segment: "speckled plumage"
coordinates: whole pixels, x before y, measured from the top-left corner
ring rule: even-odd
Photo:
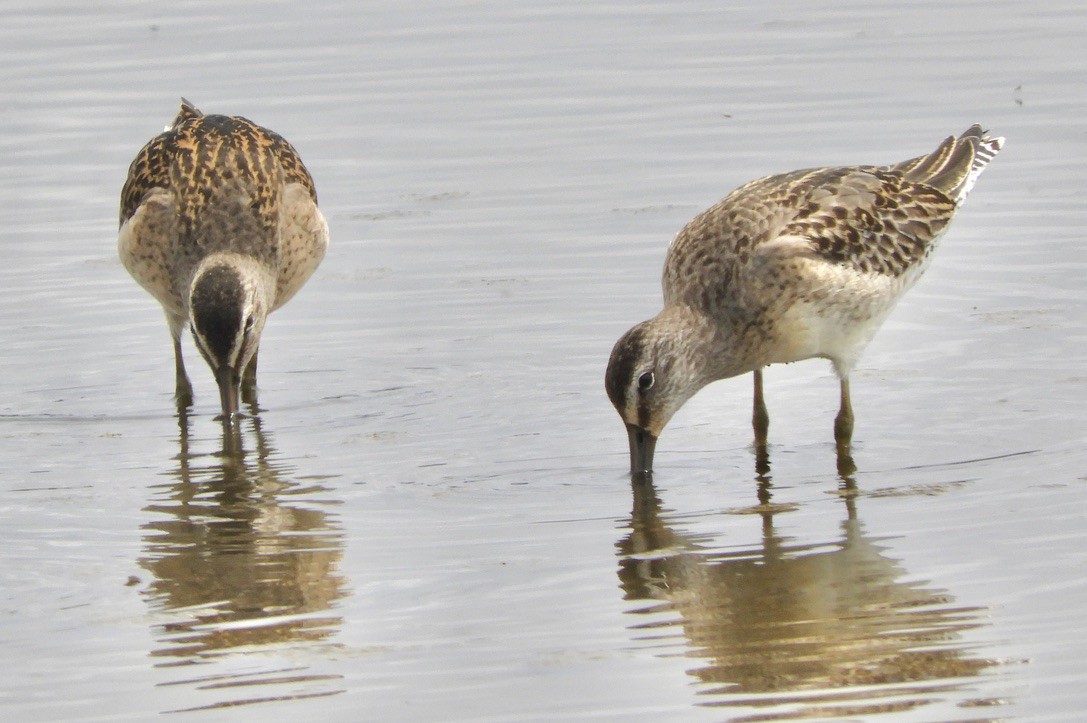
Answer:
[[[703,385],[754,370],[756,442],[764,445],[768,420],[762,400],[761,367],[820,356],[831,360],[842,381],[842,408],[835,426],[839,444],[848,447],[853,425],[848,396],[848,375],[863,350],[895,303],[923,273],[938,240],[983,169],[1001,148],[1003,138],[989,138],[977,124],[958,137],[949,137],[934,152],[890,166],[859,166],[808,169],[764,177],[744,185],[688,223],[671,244],[663,271],[664,310],[656,317],[635,327],[614,346],[605,381],[608,394],[626,423],[654,440],[675,411]],[[635,459],[635,430],[631,430],[632,468],[649,465]]]
[[[190,322],[198,347],[220,381],[225,414],[230,413],[224,379],[233,375],[235,391],[241,375],[254,382],[258,341],[266,316],[287,302],[304,284],[323,259],[328,241],[328,227],[318,207],[313,180],[293,147],[279,135],[238,116],[205,115],[183,99],[178,115],[167,129],[144,146],[133,161],[121,194],[118,252],[125,268],[164,308],[174,341],[179,401],[187,404],[191,391],[180,352],[180,332]]]

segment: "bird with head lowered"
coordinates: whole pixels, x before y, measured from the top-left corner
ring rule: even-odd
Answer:
[[[192,387],[185,370],[180,341],[182,331],[188,324],[199,352],[212,369],[219,391],[222,414],[227,421],[238,412],[240,393],[255,390],[258,351],[267,316],[294,296],[321,263],[328,245],[328,227],[318,206],[313,180],[294,148],[281,136],[242,117],[204,114],[184,99],[173,123],[139,150],[122,189],[118,249],[124,267],[163,307],[173,341],[177,403],[183,409],[192,404]]]
[[[1004,144],[975,125],[957,137],[948,137],[935,151],[893,165],[813,168],[769,176],[744,185],[688,223],[669,246],[663,273],[664,309],[654,317],[633,327],[615,343],[605,375],[606,392],[627,427],[632,474],[651,472],[657,440],[673,415],[699,390],[714,381],[752,372],[754,379],[753,423],[756,446],[765,450],[770,420],[764,400],[762,367],[817,357],[830,359],[840,380],[840,407],[833,427],[839,455],[848,457],[854,423],[848,376],[865,348],[894,306],[925,270],[938,241],[980,175]]]

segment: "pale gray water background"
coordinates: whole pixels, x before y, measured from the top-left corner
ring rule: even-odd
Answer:
[[[6,199],[0,233],[0,714],[6,720],[218,720],[723,720],[866,716],[905,720],[1070,719],[1087,709],[1087,503],[1084,202],[1087,146],[1087,9],[1076,1],[1000,2],[578,3],[7,2],[0,10],[0,187]],[[857,496],[840,497],[831,432],[838,388],[825,362],[770,369],[771,473],[758,480],[750,444],[750,379],[718,383],[687,404],[660,440],[654,490],[631,490],[624,431],[602,390],[603,365],[618,334],[659,308],[659,273],[667,242],[690,217],[751,177],[812,165],[893,162],[924,152],[978,120],[1009,140],[951,228],[929,272],[878,334],[855,374]],[[333,237],[325,265],[265,331],[259,415],[244,422],[244,454],[223,455],[211,375],[188,345],[197,401],[187,420],[173,413],[169,338],[159,308],[121,269],[115,253],[117,198],[131,157],[173,117],[182,94],[207,112],[241,113],[286,135],[312,170]]]

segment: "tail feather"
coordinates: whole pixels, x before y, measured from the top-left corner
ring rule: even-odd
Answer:
[[[975,147],[973,161],[965,178],[958,188],[955,196],[957,204],[961,204],[975,184],[978,178],[982,172],[1002,148],[1004,143],[1004,137],[991,138],[985,135],[981,135]]]
[[[949,136],[931,153],[906,162],[911,166],[907,169],[901,169],[908,180],[916,182],[925,182],[944,168],[948,159],[954,151],[956,140],[953,136]]]
[[[980,125],[975,124],[958,137],[950,136],[944,140],[936,150],[929,154],[902,162],[890,167],[902,174],[909,181],[929,185],[945,193],[960,205],[973,187],[981,173],[1002,147],[1004,138],[990,138]]]
[[[165,128],[164,132],[176,129],[184,122],[192,119],[202,117],[204,114],[189,101],[182,96],[179,111],[172,123]]]
[[[975,160],[976,139],[965,135],[956,140],[951,153],[938,171],[934,173],[928,178],[927,183],[948,193],[948,195],[957,200],[961,195],[959,191],[967,178]]]

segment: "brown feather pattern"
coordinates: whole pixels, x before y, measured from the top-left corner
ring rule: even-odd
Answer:
[[[923,273],[939,239],[977,179],[1002,146],[1003,138],[991,138],[976,124],[958,136],[948,137],[929,153],[887,166],[866,165],[804,169],[760,178],[742,186],[689,222],[669,247],[663,271],[664,308],[656,316],[633,327],[615,344],[604,379],[608,395],[629,428],[632,472],[650,470],[655,440],[674,413],[699,389],[716,380],[754,371],[755,390],[752,420],[757,444],[765,445],[769,418],[762,399],[762,367],[822,356],[831,361],[841,380],[841,408],[835,420],[835,439],[846,458],[854,424],[847,378],[862,352],[899,299]]]

